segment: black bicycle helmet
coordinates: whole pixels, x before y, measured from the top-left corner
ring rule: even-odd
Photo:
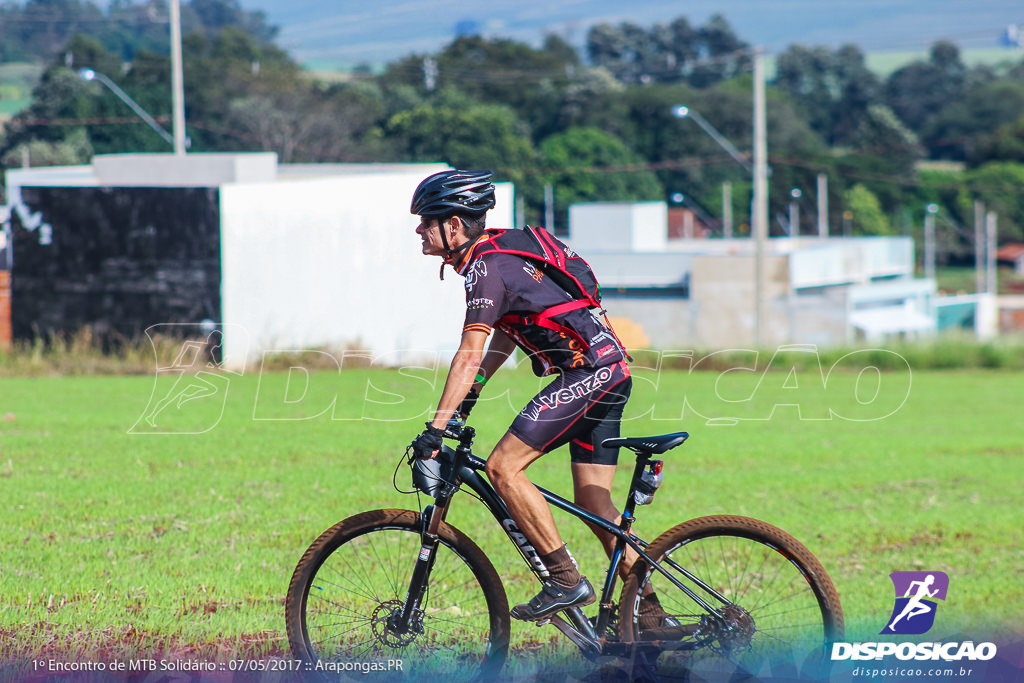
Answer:
[[[437,173],[424,179],[415,190],[411,206],[411,214],[423,216],[441,216],[464,212],[479,215],[495,206],[494,186],[490,181],[494,171],[452,170]]]

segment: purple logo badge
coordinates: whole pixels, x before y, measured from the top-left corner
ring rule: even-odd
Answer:
[[[925,633],[933,627],[938,600],[945,600],[950,578],[942,571],[902,571],[889,574],[895,589],[895,601],[893,611],[887,625],[880,633],[885,634],[917,635]]]

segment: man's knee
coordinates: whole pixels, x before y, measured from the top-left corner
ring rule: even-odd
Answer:
[[[492,484],[499,489],[524,472],[525,470],[541,453],[537,451],[509,433],[495,447],[487,461],[485,471]]]
[[[508,470],[501,458],[494,454],[487,459],[485,470],[487,477],[495,488],[501,489],[506,482],[510,477]]]
[[[516,445],[507,443],[505,438],[501,440],[487,459],[487,464],[485,470],[487,477],[496,488],[500,489],[526,469],[524,461],[514,449],[510,449],[509,445]]]

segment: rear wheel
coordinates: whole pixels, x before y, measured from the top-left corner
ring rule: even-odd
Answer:
[[[438,530],[439,543],[423,601],[406,632],[398,632],[389,620],[402,610],[413,569],[421,549],[422,522],[419,513],[407,510],[376,510],[346,519],[322,534],[304,554],[293,574],[286,599],[286,625],[293,656],[305,662],[307,671],[331,680],[366,680],[365,674],[373,672],[375,680],[464,680],[492,677],[500,670],[507,654],[510,627],[508,602],[501,581],[487,557],[467,536],[443,522]]]
[[[646,548],[646,553],[679,582],[693,590],[716,610],[709,614],[671,580],[642,559],[636,562],[623,588],[620,604],[620,637],[627,642],[647,641],[655,647],[647,648],[660,680],[726,680],[738,676],[798,678],[822,678],[829,643],[843,636],[844,622],[838,594],[820,562],[792,536],[766,523],[749,518],[723,515],[690,520],[665,532]],[[669,620],[640,615],[640,597],[654,590]],[[697,578],[720,595],[721,599],[698,587]]]

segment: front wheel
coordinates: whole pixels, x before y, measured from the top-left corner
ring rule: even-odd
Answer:
[[[844,622],[838,594],[820,562],[794,537],[764,522],[744,517],[722,515],[694,519],[667,530],[646,548],[646,553],[670,575],[663,574],[642,559],[637,561],[625,583],[620,600],[620,637],[626,642],[650,641],[659,680],[728,679],[739,676],[823,679],[829,643],[843,637]],[[641,610],[641,598],[655,592],[664,611],[656,615],[644,614],[652,599]],[[676,584],[688,587],[713,607],[713,613],[702,608]]]
[[[423,599],[408,628],[399,633],[393,626],[393,616],[401,611],[422,544],[423,523],[418,513],[407,510],[379,510],[366,512],[344,520],[322,534],[303,555],[291,578],[285,606],[287,631],[293,656],[304,662],[307,671],[331,680],[366,680],[366,673],[373,672],[375,680],[464,680],[492,678],[502,667],[507,653],[510,628],[508,603],[500,578],[480,548],[458,530],[443,522],[438,529],[439,545]]]

